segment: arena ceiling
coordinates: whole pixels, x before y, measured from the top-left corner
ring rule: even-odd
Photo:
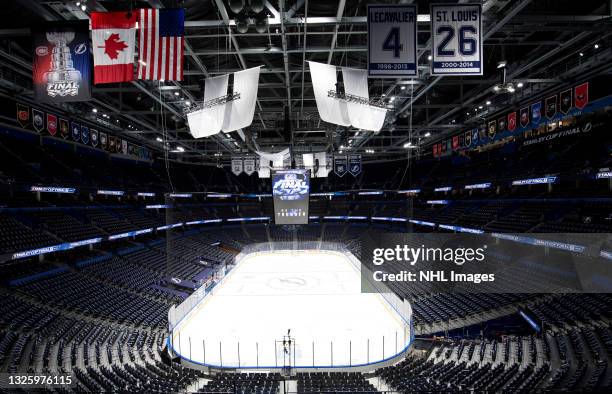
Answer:
[[[169,159],[200,164],[228,161],[231,156],[259,150],[273,152],[292,145],[294,152],[337,151],[341,149],[362,154],[366,162],[404,159],[409,155],[430,154],[429,145],[450,133],[475,124],[512,104],[595,74],[608,73],[612,70],[610,2],[605,0],[487,0],[483,1],[485,76],[463,77],[434,77],[429,74],[429,21],[418,23],[419,78],[413,79],[369,79],[370,96],[383,99],[389,111],[384,129],[377,133],[336,126],[319,121],[306,60],[366,69],[367,46],[366,0],[270,0],[265,3],[269,23],[264,32],[257,32],[253,23],[245,34],[237,32],[235,17],[226,0],[184,0],[114,1],[87,0],[85,12],[73,1],[33,0],[3,1],[0,34],[1,95],[32,98],[30,27],[39,22],[86,19],[91,11],[114,11],[150,7],[186,7],[185,80],[179,83],[138,81],[127,83],[95,86],[92,101],[62,106],[64,110],[93,121],[102,121],[126,138],[142,143],[158,152],[169,151]],[[263,65],[254,123],[241,134],[234,132],[197,140],[191,137],[185,123],[185,103],[202,100],[204,78]],[[514,93],[495,94],[491,88],[500,80],[499,62],[506,62],[507,80],[523,86]],[[375,3],[417,3],[420,14],[429,14],[429,1],[379,1]],[[406,142],[412,142],[418,149],[404,149]],[[162,138],[163,125],[167,131],[167,143]],[[179,145],[185,152],[174,152]]]

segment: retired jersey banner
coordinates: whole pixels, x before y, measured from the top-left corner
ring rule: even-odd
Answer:
[[[58,102],[85,101],[91,99],[91,61],[88,26],[88,22],[62,22],[62,24],[52,24],[33,32],[34,49],[33,60],[33,83],[35,99],[41,102]]]
[[[32,124],[34,129],[39,133],[44,129],[44,112],[33,108],[32,111]]]
[[[396,78],[417,75],[417,7],[413,5],[368,5],[367,9],[368,15],[367,19],[368,29],[368,75],[371,76]]]
[[[90,138],[90,136],[89,127],[85,126],[82,126],[81,131],[81,140],[83,143],[84,144],[89,144]]]
[[[514,111],[507,115],[507,130],[510,131],[514,131],[516,128],[517,123],[516,122],[516,112]]]
[[[355,177],[359,175],[361,173],[362,169],[362,159],[361,155],[356,154],[358,155],[349,155],[349,165],[348,169],[349,173]]]
[[[550,97],[546,98],[545,103],[545,114],[548,119],[552,119],[556,114],[557,112],[557,95],[555,95]]]
[[[474,128],[472,131],[472,141],[474,144],[478,144],[479,138],[479,130],[478,128]]]
[[[231,170],[233,174],[237,176],[241,174],[243,171],[243,160],[241,159],[232,159],[231,162]]]
[[[432,75],[483,75],[483,47],[482,6],[478,4],[451,5],[439,4],[431,4],[431,33]]]
[[[334,156],[334,171],[337,176],[342,177],[347,173],[347,156],[345,155],[338,155]]]
[[[70,134],[69,125],[68,120],[60,118],[59,122],[59,126],[60,134],[62,138],[67,139]]]
[[[80,140],[80,134],[81,132],[80,125],[76,123],[72,122],[71,125],[71,129],[72,139],[77,142]]]
[[[568,89],[560,93],[559,107],[560,111],[564,114],[568,113],[572,106],[572,89]]]
[[[541,105],[542,105],[541,101],[538,101],[538,102],[531,104],[531,120],[534,125],[538,124],[541,118]]]
[[[582,84],[575,87],[574,91],[575,103],[575,107],[579,109],[583,109],[587,105],[589,101],[589,83],[587,82]]]
[[[126,140],[122,139],[121,142],[121,153],[126,154],[128,154],[128,142]]]
[[[46,126],[48,132],[51,136],[55,136],[57,132],[57,126],[58,128],[57,120],[57,116],[52,114],[47,114]]]
[[[25,128],[29,125],[30,121],[30,108],[29,106],[17,103],[17,120],[20,125]]]
[[[99,137],[98,130],[92,129],[91,132],[91,143],[93,147],[97,147],[99,142]]]

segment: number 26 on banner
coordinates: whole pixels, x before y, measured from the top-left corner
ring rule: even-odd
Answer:
[[[432,75],[483,75],[482,44],[482,10],[480,4],[451,5],[439,5],[433,4],[431,8],[432,56]]]
[[[368,5],[368,76],[389,77],[417,76],[416,43],[417,8],[412,5]]]

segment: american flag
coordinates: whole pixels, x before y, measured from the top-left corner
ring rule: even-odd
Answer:
[[[184,30],[184,9],[141,9],[139,25],[139,48],[138,79],[159,80],[170,80],[179,81],[183,79]]]

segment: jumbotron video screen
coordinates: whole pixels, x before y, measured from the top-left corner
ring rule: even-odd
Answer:
[[[280,225],[286,224],[291,225],[304,224],[308,224],[309,215],[308,211],[309,205],[310,175],[309,170],[299,169],[293,169],[289,170],[279,170],[274,172],[272,177],[275,224]]]

